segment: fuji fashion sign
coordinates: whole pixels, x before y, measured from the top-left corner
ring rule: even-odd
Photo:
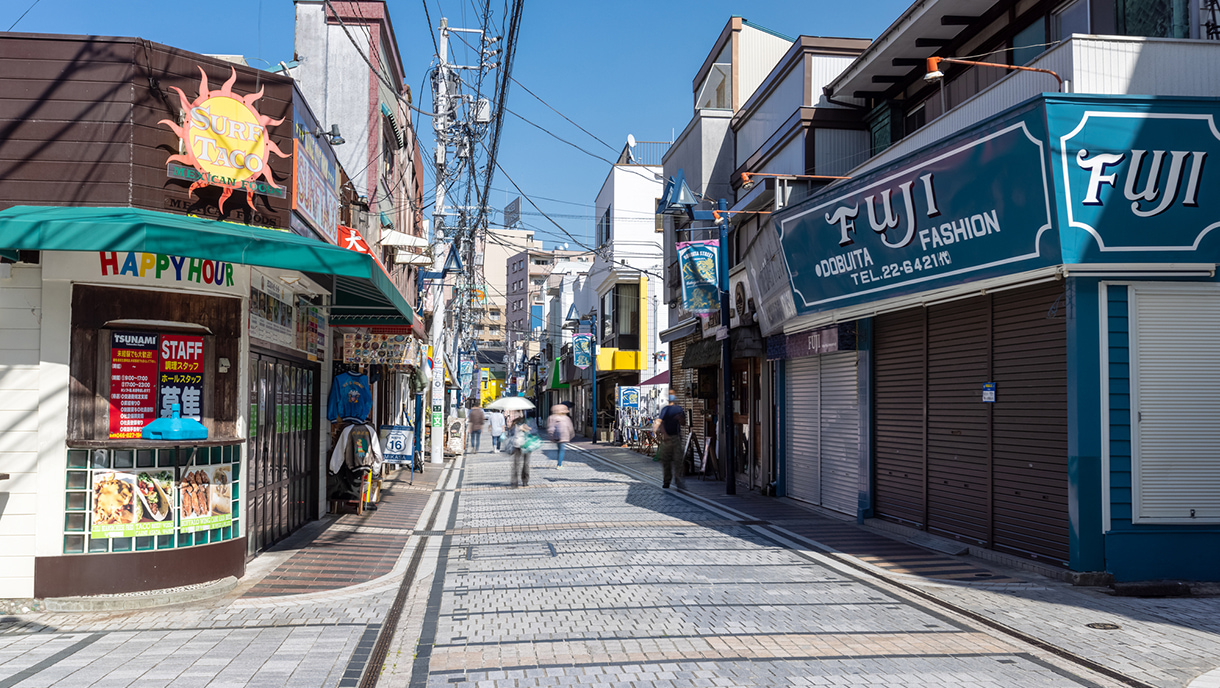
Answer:
[[[179,95],[185,121],[160,120],[180,136],[185,151],[168,158],[170,176],[193,180],[188,192],[193,195],[196,189],[211,185],[224,189],[219,202],[221,211],[234,190],[246,192],[248,203],[252,206],[254,193],[284,197],[286,190],[275,184],[271,176],[267,158],[269,154],[284,158],[290,157],[268,139],[267,128],[281,124],[283,120],[260,115],[253,104],[263,96],[264,89],[244,97],[233,93],[232,86],[236,79],[235,69],[231,68],[231,76],[218,91],[210,91],[206,74],[200,67],[201,79],[198,96],[194,102],[189,101],[181,89],[172,87]]]

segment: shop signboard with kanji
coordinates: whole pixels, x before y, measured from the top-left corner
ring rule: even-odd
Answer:
[[[140,437],[142,428],[157,417],[158,334],[115,331],[111,333],[109,439],[134,439]]]
[[[180,417],[202,421],[202,404],[204,369],[203,363],[204,341],[203,336],[171,335],[160,336],[160,357],[158,383],[160,403],[159,416],[163,418],[172,417],[173,404],[180,405]]]

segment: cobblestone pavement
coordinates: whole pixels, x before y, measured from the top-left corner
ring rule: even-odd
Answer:
[[[466,458],[451,526],[435,552],[436,566],[426,601],[418,591],[401,629],[419,640],[397,651],[414,659],[387,668],[384,685],[501,687],[567,685],[648,686],[826,686],[830,685],[955,686],[1089,686],[1118,684],[865,575],[822,554],[789,547],[766,532],[583,454],[571,452],[559,471],[548,456],[536,456],[529,486],[510,489],[508,456],[486,453]]]

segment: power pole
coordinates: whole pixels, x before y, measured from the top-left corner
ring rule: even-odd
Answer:
[[[444,364],[448,353],[457,368],[452,371],[460,388],[463,345],[470,339],[475,292],[481,288],[482,263],[475,256],[476,245],[485,237],[487,210],[481,197],[472,205],[472,194],[479,171],[476,144],[492,123],[491,104],[481,93],[482,77],[495,66],[488,61],[499,52],[489,47],[500,39],[487,36],[488,17],[485,12],[482,29],[449,27],[446,17],[440,19],[437,62],[433,78],[434,126],[436,138],[436,198],[434,214],[434,273],[442,276],[433,286],[433,318],[431,335],[434,364],[431,383],[432,398],[430,455],[432,463],[442,463],[444,458],[444,411],[445,403]],[[474,58],[469,65],[449,58],[450,33],[478,35],[475,44],[459,36]],[[456,282],[453,302],[446,313],[444,273],[450,255],[456,256],[461,266]],[[463,93],[463,85],[475,87],[475,93]],[[446,208],[446,194],[458,200]],[[474,77],[457,78],[460,73],[474,73]],[[459,397],[467,391],[461,388]]]
[[[450,108],[448,89],[450,78],[447,60],[448,35],[447,18],[441,18],[439,32],[437,77],[433,80],[436,115],[433,120],[436,137],[436,194],[433,225],[434,272],[442,274],[449,252],[447,244],[441,244],[444,237],[445,170]],[[433,362],[431,386],[430,449],[430,463],[441,464],[443,460],[445,384],[445,307],[444,280],[443,276],[433,284],[433,315],[431,336],[433,352]]]

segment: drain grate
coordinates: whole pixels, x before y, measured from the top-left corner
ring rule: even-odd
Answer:
[[[467,547],[467,560],[481,560],[511,558],[533,558],[556,557],[557,552],[553,544],[546,542],[528,542],[524,543],[473,545]]]
[[[1116,624],[1103,622],[1086,623],[1086,627],[1097,630],[1116,630],[1120,629],[1120,626]]]

